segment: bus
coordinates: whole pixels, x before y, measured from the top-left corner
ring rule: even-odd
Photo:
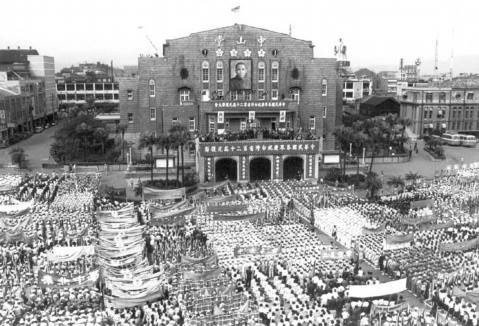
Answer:
[[[448,133],[444,133],[441,137],[444,143],[445,144],[453,146],[460,146],[461,144],[461,139],[459,134]]]
[[[469,135],[461,134],[460,137],[461,141],[461,145],[465,147],[475,147],[477,142],[476,137],[473,135]]]

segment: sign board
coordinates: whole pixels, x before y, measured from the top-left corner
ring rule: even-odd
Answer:
[[[287,106],[286,102],[282,101],[260,101],[256,102],[248,101],[234,101],[230,102],[223,102],[215,103],[214,107],[217,108],[286,108]]]
[[[340,156],[337,154],[333,154],[335,155],[324,155],[323,159],[323,163],[326,164],[339,164],[340,160]]]
[[[166,158],[158,158],[160,159],[156,159],[156,168],[166,168]],[[175,165],[175,159],[170,157],[168,160],[168,167],[174,167]]]
[[[201,156],[212,156],[245,155],[252,155],[259,154],[263,155],[280,154],[278,153],[291,155],[294,154],[298,155],[305,154],[318,154],[321,149],[319,140],[304,140],[300,141],[292,140],[285,140],[277,141],[272,140],[268,141],[249,141],[227,142],[210,142],[200,143],[200,152]]]

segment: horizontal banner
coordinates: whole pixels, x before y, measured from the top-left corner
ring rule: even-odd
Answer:
[[[463,242],[455,243],[441,243],[439,247],[440,251],[453,252],[461,252],[477,248],[479,245],[479,238],[474,239]]]
[[[105,295],[104,300],[105,306],[108,308],[112,307],[113,308],[120,309],[144,305],[145,303],[154,301],[162,297],[163,297],[163,292],[159,292],[148,296],[140,298],[121,298],[113,297]]]
[[[186,215],[192,212],[195,208],[196,207],[186,207],[184,208],[183,208],[172,210],[168,212],[157,212],[153,214],[152,214],[151,218],[156,220],[157,219],[167,219],[175,216],[182,215]]]
[[[162,213],[170,211],[176,209],[180,208],[188,203],[187,202],[186,200],[181,200],[180,202],[169,205],[161,206],[157,206],[154,204],[153,203],[149,205],[149,210],[152,215],[156,213]]]
[[[143,187],[143,196],[144,200],[166,199],[182,199],[186,197],[186,190],[185,188],[181,188],[168,190],[157,189],[149,187]]]
[[[362,227],[362,233],[365,234],[374,234],[384,232],[386,229],[386,223],[384,223],[376,228],[374,228]]]
[[[281,253],[281,247],[277,247],[257,246],[249,246],[247,247],[235,247],[234,250],[234,256],[237,257],[247,255],[276,255]]]
[[[385,237],[383,248],[385,250],[395,250],[397,249],[409,247],[412,240],[413,242],[414,238],[414,234],[408,234],[404,235],[389,235]]]
[[[251,219],[264,218],[265,216],[265,212],[258,212],[260,213],[256,213],[237,215],[225,215],[219,214],[213,215],[213,220],[218,221],[230,221],[247,220]]]
[[[183,273],[183,276],[184,280],[200,280],[204,281],[217,278],[221,275],[221,271],[218,267],[217,269],[214,269],[203,272],[199,272],[189,271]]]
[[[206,212],[211,213],[229,213],[234,212],[243,211],[247,210],[248,206],[249,205],[243,204],[238,204],[234,205],[210,205],[206,206]]]
[[[15,233],[4,232],[0,233],[0,243],[5,243],[7,244],[21,242],[26,244],[30,244],[35,240],[36,236],[28,237],[22,230],[21,232]]]
[[[207,203],[218,203],[222,202],[235,201],[239,199],[239,196],[235,194],[233,195],[228,196],[220,197],[222,196],[209,198],[205,201],[207,201]]]
[[[81,274],[71,278],[69,278],[53,273],[48,273],[41,271],[38,272],[38,283],[39,287],[44,288],[62,288],[85,287],[91,287],[95,286],[95,284],[99,277],[99,270],[97,269],[91,271],[87,273]]]
[[[207,190],[214,190],[214,189],[222,187],[230,183],[228,182],[230,181],[225,180],[227,181],[219,182],[211,182],[203,184],[198,185],[198,189]]]
[[[9,205],[0,205],[0,213],[9,214],[7,215],[20,213],[25,211],[28,210],[33,207],[34,200],[33,202],[33,200],[26,202],[22,202],[14,200],[15,204]]]
[[[351,285],[349,289],[349,298],[370,298],[391,295],[401,292],[406,290],[406,278],[398,280],[379,284],[367,285]]]
[[[453,221],[449,221],[449,222],[438,224],[428,224],[420,225],[419,227],[419,231],[434,230],[446,228],[452,227],[455,225]]]
[[[203,265],[206,267],[211,267],[215,265],[217,265],[217,260],[218,260],[216,255],[211,255],[206,257],[200,258],[191,257],[182,255],[181,257],[181,261],[183,264],[194,265]]]
[[[373,303],[371,307],[370,315],[375,315],[384,313],[395,312],[399,312],[408,309],[409,306],[407,302],[403,302],[398,304],[392,305],[377,305]]]
[[[430,216],[426,216],[414,218],[405,218],[400,221],[402,224],[411,225],[416,225],[428,223],[433,222],[437,220],[437,216],[431,215]]]
[[[421,209],[427,207],[433,207],[434,203],[432,199],[428,199],[424,200],[412,201],[410,204],[410,208],[413,209]]]
[[[84,256],[91,256],[95,254],[94,246],[89,246],[67,247],[54,247],[51,251],[47,252],[47,260],[52,263],[66,262],[70,261],[74,261]]]

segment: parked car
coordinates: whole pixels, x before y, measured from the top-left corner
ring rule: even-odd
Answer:
[[[41,133],[44,129],[44,128],[40,126],[36,126],[38,127],[35,127],[35,133]]]

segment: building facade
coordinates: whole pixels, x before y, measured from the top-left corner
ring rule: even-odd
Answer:
[[[104,104],[103,103],[119,104],[119,82],[67,82],[63,79],[57,79],[56,87],[59,103],[62,104],[72,105],[85,104],[90,99],[96,103]]]
[[[283,161],[291,156],[301,161],[301,178],[315,178],[322,153],[335,148],[333,132],[341,118],[342,81],[338,77],[336,58],[313,58],[313,43],[279,33],[249,26],[236,24],[232,26],[192,34],[186,37],[170,40],[163,45],[163,57],[140,57],[138,61],[138,78],[127,78],[120,80],[120,110],[122,122],[129,125],[125,137],[137,142],[141,133],[148,131],[164,135],[174,124],[182,124],[198,135],[224,135],[255,130],[255,138],[224,145],[200,141],[197,146],[197,168],[202,181],[217,181],[225,176],[217,170],[224,168],[229,169],[228,178],[240,181],[249,181],[253,159],[261,159],[267,169],[267,179],[283,179]],[[301,141],[262,139],[263,131],[281,133],[292,131],[308,133],[312,143],[305,148]]]
[[[404,89],[404,95],[400,98],[401,108],[401,116],[409,118],[412,122],[411,130],[415,133],[421,136],[430,134],[435,130],[443,132],[447,130],[462,132],[479,132],[479,83],[475,82],[472,83],[468,82],[455,81],[451,83],[449,82],[437,86],[425,87],[409,87]]]
[[[353,103],[357,100],[359,100],[365,97],[372,95],[372,80],[368,78],[360,78],[350,77],[344,80],[343,89],[343,102],[348,103]]]

